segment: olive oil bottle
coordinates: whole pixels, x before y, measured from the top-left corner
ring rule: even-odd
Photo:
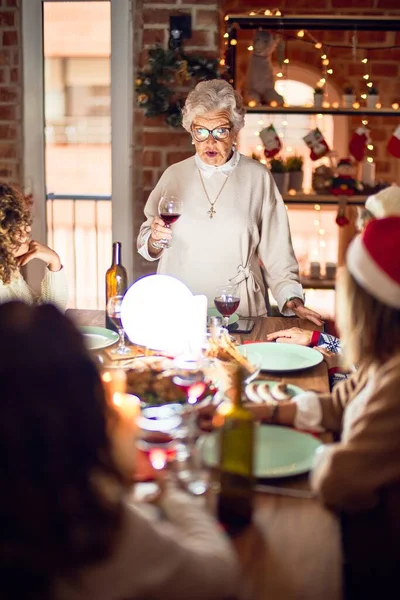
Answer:
[[[254,469],[254,449],[255,423],[251,412],[242,405],[243,369],[239,367],[233,370],[232,376],[233,384],[231,398],[231,402],[225,403],[219,415],[223,417],[219,431],[220,453],[218,473],[219,477],[219,492],[217,500],[217,515],[219,520],[229,533],[234,534],[251,523],[253,508]]]
[[[121,242],[113,242],[112,247],[112,263],[110,267],[106,272],[105,278],[106,306],[109,299],[114,296],[120,295],[124,295],[126,291],[128,283],[127,276],[127,272],[125,268],[122,264],[121,251]],[[116,327],[108,316],[106,311],[106,327],[115,331],[117,331]]]

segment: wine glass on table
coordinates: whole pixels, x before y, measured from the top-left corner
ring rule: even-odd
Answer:
[[[240,299],[239,295],[238,286],[234,284],[228,284],[230,285],[221,286],[217,287],[215,293],[214,302],[215,306],[220,313],[223,317],[223,326],[228,329],[229,319],[235,312],[238,308],[240,303]]]
[[[182,440],[177,445],[177,460],[181,465],[178,474],[178,476],[185,485],[188,490],[195,495],[202,495],[207,489],[207,481],[204,473],[200,467],[200,461],[196,447],[197,425],[197,412],[194,406],[200,402],[207,387],[205,371],[208,367],[209,360],[204,358],[196,359],[183,357],[179,357],[173,361],[176,374],[173,378],[174,384],[184,391],[187,399],[183,414],[182,427],[178,428],[176,432],[177,441]]]
[[[160,198],[158,209],[159,215],[163,221],[165,227],[170,228],[172,224],[176,222],[181,215],[182,207],[182,202],[174,196],[166,195]],[[153,246],[160,249],[168,248],[171,244],[170,240],[164,239],[153,242]]]
[[[125,345],[125,334],[124,330],[122,326],[121,315],[121,308],[124,295],[117,295],[109,298],[107,305],[107,314],[112,323],[114,324],[117,329],[119,336],[119,342],[117,348],[112,349],[110,352],[114,355],[123,357],[131,354],[131,350]]]

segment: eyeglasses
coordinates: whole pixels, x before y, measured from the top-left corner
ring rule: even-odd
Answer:
[[[220,141],[227,139],[230,135],[232,127],[218,127],[211,130],[204,127],[193,127],[191,130],[193,136],[195,140],[199,142],[203,142],[207,140],[211,134],[215,140]]]

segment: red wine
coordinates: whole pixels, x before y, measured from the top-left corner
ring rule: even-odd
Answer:
[[[237,309],[240,303],[240,299],[234,296],[222,296],[214,299],[215,306],[220,313],[224,316],[231,316]]]
[[[115,313],[111,315],[108,315],[110,320],[115,326],[118,330],[118,328],[122,328],[121,314],[119,313]]]
[[[164,222],[167,227],[177,221],[177,219],[181,216],[180,214],[166,213],[161,213],[160,216],[161,218]]]

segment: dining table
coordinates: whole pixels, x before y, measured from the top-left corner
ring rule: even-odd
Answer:
[[[242,589],[238,591],[238,600],[340,600],[343,596],[341,533],[338,515],[325,508],[316,496],[311,493],[308,473],[257,480],[253,519],[252,524],[232,539],[242,568]],[[259,377],[296,385],[304,390],[311,390],[321,393],[329,392],[329,382],[326,362],[299,371],[262,373]],[[320,329],[308,320],[284,316],[278,317],[252,317],[256,324],[249,334],[233,334],[238,343],[253,342],[265,342],[268,334],[283,329],[298,327],[309,330]],[[69,309],[66,314],[77,326],[104,327],[105,320],[104,310]],[[323,444],[331,441],[328,435],[322,438]]]

